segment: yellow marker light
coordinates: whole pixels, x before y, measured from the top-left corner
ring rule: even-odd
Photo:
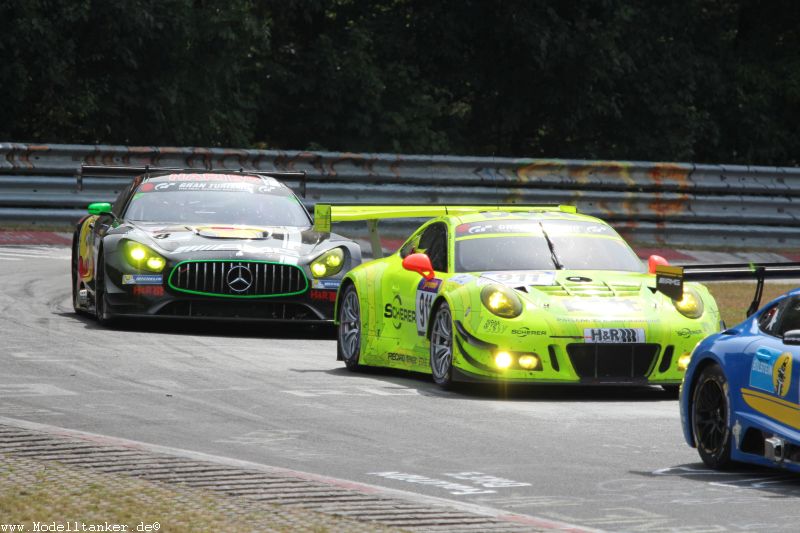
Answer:
[[[141,247],[135,247],[130,250],[130,257],[136,261],[140,261],[143,260],[146,256],[147,255],[145,250]]]
[[[680,371],[685,371],[688,367],[691,360],[691,353],[687,352],[679,356],[677,366]]]
[[[146,264],[147,268],[156,271],[161,271],[164,267],[166,262],[163,257],[152,256],[147,259]]]
[[[532,369],[538,366],[538,357],[535,355],[524,355],[520,356],[518,360],[519,366],[525,369]]]
[[[327,271],[327,269],[325,265],[321,263],[313,263],[311,266],[312,274],[317,277],[321,277],[325,275]]]
[[[342,264],[342,257],[334,254],[335,255],[330,255],[326,258],[325,263],[326,265],[330,267],[334,267],[334,268]]]
[[[502,351],[495,354],[495,363],[498,368],[502,369],[506,369],[511,365],[512,361],[512,356],[508,352]]]

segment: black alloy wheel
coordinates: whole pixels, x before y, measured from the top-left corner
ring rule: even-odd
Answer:
[[[730,403],[729,405],[727,380],[719,365],[713,364],[703,369],[696,381],[692,397],[691,422],[695,443],[701,458],[706,465],[714,469],[723,469],[731,464],[731,429],[729,425]]]

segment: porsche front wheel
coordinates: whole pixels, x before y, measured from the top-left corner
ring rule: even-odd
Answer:
[[[337,348],[339,357],[344,361],[347,368],[352,371],[358,370],[361,366],[359,362],[361,343],[361,330],[360,305],[357,291],[353,285],[349,285],[345,290],[344,295],[341,301],[338,314],[339,324],[337,338]]]
[[[102,251],[98,257],[95,272],[95,305],[96,319],[99,324],[106,327],[112,327],[114,320],[108,315],[105,291],[105,265]]]
[[[692,408],[691,415],[692,429],[696,446],[702,461],[708,466],[715,469],[723,469],[731,463],[731,432],[728,423],[730,405],[727,392],[727,380],[719,365],[714,364],[703,369],[696,382],[692,397]]]
[[[452,383],[453,341],[453,335],[452,316],[447,302],[442,302],[435,312],[431,327],[430,350],[430,363],[432,375],[434,382],[443,387],[449,387]]]

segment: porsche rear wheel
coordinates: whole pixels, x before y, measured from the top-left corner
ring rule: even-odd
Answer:
[[[453,327],[452,316],[447,302],[443,302],[436,310],[431,327],[430,350],[430,363],[433,379],[436,384],[446,388],[452,384],[453,338]]]
[[[727,380],[719,365],[714,364],[703,369],[695,384],[692,399],[691,423],[695,442],[698,452],[703,462],[708,466],[714,469],[723,469],[731,463],[731,432],[728,423],[730,406],[727,391]]]
[[[337,338],[337,349],[339,357],[344,361],[347,368],[352,371],[358,370],[361,366],[359,362],[361,345],[361,338],[362,326],[360,314],[360,305],[357,291],[352,284],[346,288],[339,307],[339,324]]]

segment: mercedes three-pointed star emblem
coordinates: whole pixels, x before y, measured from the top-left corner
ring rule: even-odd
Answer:
[[[252,272],[250,271],[249,267],[240,265],[230,268],[226,276],[226,281],[228,286],[233,292],[240,293],[246,292],[251,287],[253,280]]]

